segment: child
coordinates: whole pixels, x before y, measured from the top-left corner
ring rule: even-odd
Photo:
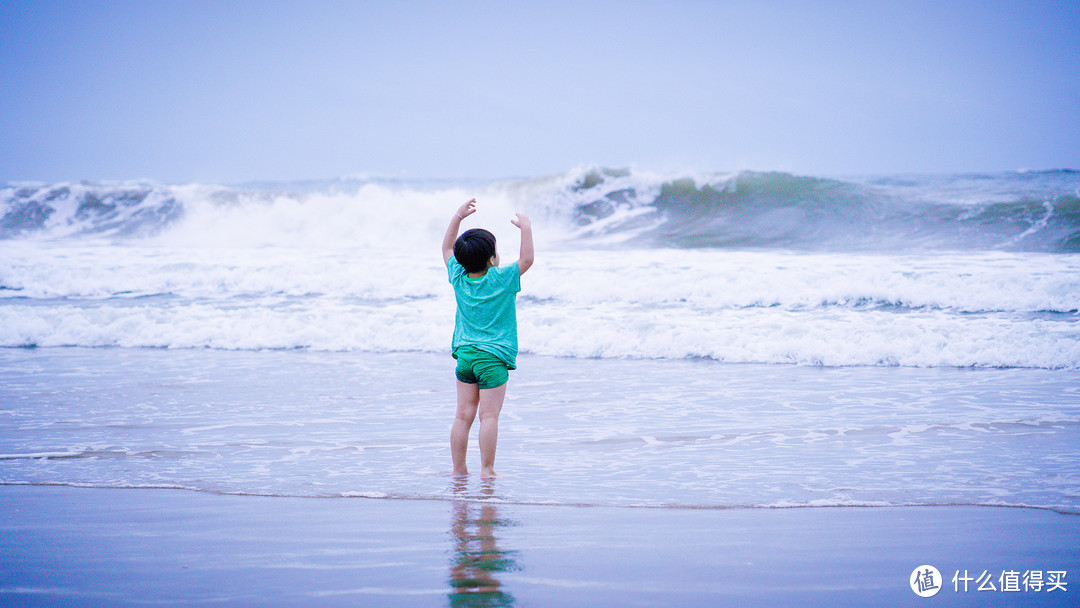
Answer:
[[[534,257],[531,223],[527,216],[519,214],[511,222],[521,230],[520,258],[513,264],[500,268],[494,235],[484,229],[472,229],[457,237],[461,221],[475,212],[475,198],[462,205],[451,219],[442,243],[443,258],[455,293],[457,308],[452,345],[453,356],[457,361],[457,411],[451,434],[451,451],[455,476],[468,475],[465,459],[471,426],[478,412],[481,424],[479,435],[482,477],[495,477],[494,463],[498,431],[498,419],[504,400],[509,370],[516,369],[517,342],[516,295],[520,288],[520,277],[533,265]]]

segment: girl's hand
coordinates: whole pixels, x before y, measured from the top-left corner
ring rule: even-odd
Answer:
[[[511,220],[511,223],[521,229],[531,228],[531,221],[526,215],[519,213],[516,214],[517,220]]]
[[[461,205],[456,213],[459,218],[464,219],[475,212],[476,199],[474,198]]]

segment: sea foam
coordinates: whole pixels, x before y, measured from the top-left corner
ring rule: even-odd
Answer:
[[[462,225],[492,229],[504,264],[516,259],[520,234],[510,221],[518,211],[533,216],[538,255],[519,296],[519,339],[523,352],[565,357],[708,358],[723,361],[838,366],[850,365],[1078,368],[1080,362],[1080,262],[1073,251],[1080,227],[1080,176],[1069,172],[942,178],[873,178],[842,180],[767,173],[665,175],[629,170],[582,168],[557,176],[479,184],[377,180],[238,186],[89,183],[12,185],[0,191],[0,346],[88,346],[446,352],[455,306],[438,250],[449,218],[463,201],[476,196],[479,210]]]

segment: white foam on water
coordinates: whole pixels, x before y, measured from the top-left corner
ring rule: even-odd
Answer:
[[[534,216],[538,261],[523,279],[518,304],[520,363],[504,412],[497,493],[467,492],[464,498],[509,503],[693,508],[993,504],[1077,511],[1080,341],[1080,258],[1070,250],[1072,194],[1038,196],[916,179],[918,198],[904,185],[856,184],[772,174],[703,175],[683,184],[673,177],[585,168],[549,178],[472,186],[416,186],[373,181],[308,189],[128,184],[9,187],[0,210],[0,348],[0,359],[0,483],[181,488],[234,495],[461,500],[450,481],[446,446],[453,400],[450,342],[455,304],[438,249],[446,223],[461,202],[476,195],[482,209],[465,224],[494,230],[504,262],[515,260],[519,234],[509,221],[517,210]],[[874,234],[847,235],[846,213],[871,215],[882,192],[892,214],[880,247],[865,246]],[[1034,176],[1036,180],[1074,182],[1072,173]],[[910,233],[926,248],[892,246]],[[924,213],[906,222],[901,201]],[[755,246],[731,245],[746,236]],[[1019,178],[994,181],[1012,188]]]
[[[519,302],[519,341],[524,352],[570,357],[711,358],[725,361],[819,365],[983,366],[1070,368],[1080,367],[1080,260],[1074,256],[1003,252],[901,255],[650,249],[563,248],[539,252],[537,265],[524,277]],[[99,346],[248,349],[291,349],[443,352],[448,347],[454,304],[438,252],[380,251],[360,248],[319,250],[291,248],[231,249],[40,245],[6,242],[0,308],[0,346]]]

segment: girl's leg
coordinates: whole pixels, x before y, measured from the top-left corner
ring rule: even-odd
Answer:
[[[493,468],[495,457],[498,434],[498,420],[506,393],[507,382],[498,387],[479,390],[479,403],[478,407],[480,422],[479,440],[481,456],[481,477],[492,477],[497,476]]]
[[[477,384],[468,384],[457,380],[457,409],[450,440],[453,465],[453,476],[467,475],[466,456],[470,430],[477,413],[480,396]]]

